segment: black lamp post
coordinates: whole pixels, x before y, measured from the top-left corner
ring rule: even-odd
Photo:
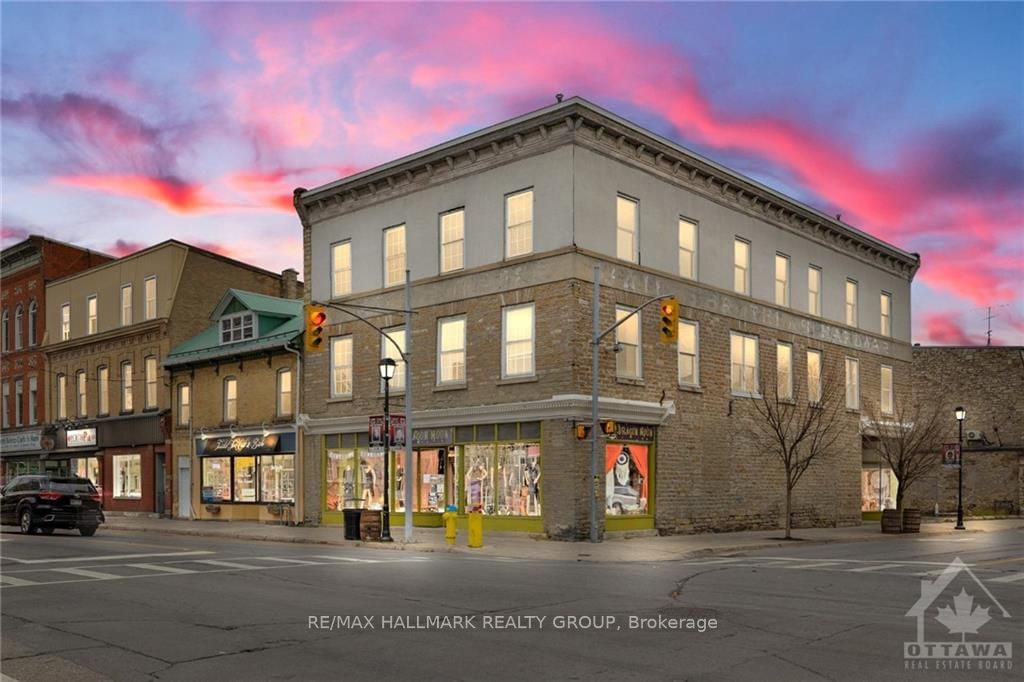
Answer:
[[[384,481],[383,502],[380,541],[385,542],[393,541],[390,533],[389,490],[390,486],[389,461],[391,446],[391,440],[389,406],[389,382],[394,377],[396,370],[396,363],[394,359],[385,357],[380,361],[378,367],[380,376],[384,383],[384,438],[385,442],[384,463]]]
[[[955,416],[959,424],[958,447],[958,495],[957,518],[955,529],[963,530],[965,529],[963,517],[962,492],[963,447],[963,422],[966,416],[966,410],[962,407],[958,406],[955,410]]]

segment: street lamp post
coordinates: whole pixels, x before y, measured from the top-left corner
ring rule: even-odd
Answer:
[[[384,383],[384,438],[385,442],[384,463],[384,480],[383,503],[381,525],[381,542],[393,542],[390,532],[389,490],[390,486],[389,461],[391,446],[390,418],[389,409],[389,382],[394,377],[396,369],[396,361],[388,356],[379,361],[379,374]]]
[[[957,521],[955,529],[961,530],[965,530],[963,515],[962,490],[963,451],[963,422],[966,416],[966,410],[962,407],[958,406],[955,410],[955,417],[958,422],[959,431],[958,438],[958,494]]]

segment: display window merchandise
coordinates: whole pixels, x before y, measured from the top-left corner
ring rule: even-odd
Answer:
[[[872,512],[895,508],[895,502],[897,486],[897,479],[890,468],[875,466],[870,467],[866,466],[862,470],[862,511]]]
[[[102,477],[101,458],[97,457],[89,457],[85,458],[75,458],[70,461],[70,470],[72,474],[80,478],[85,478],[90,480],[98,492],[102,495],[103,489],[102,483],[103,481]]]
[[[628,444],[607,444],[605,453],[606,491],[606,514],[615,516],[648,514],[649,484],[648,449],[646,445],[632,443]]]
[[[113,498],[118,499],[142,499],[142,463],[140,454],[112,455],[113,479]]]
[[[294,454],[262,455],[226,457],[207,456],[201,458],[201,498],[203,503],[209,504],[232,503],[293,503],[295,499],[295,481]]]

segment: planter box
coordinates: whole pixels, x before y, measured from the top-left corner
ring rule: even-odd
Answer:
[[[887,509],[882,512],[881,523],[881,529],[883,533],[901,533],[901,519],[899,511],[894,509]]]

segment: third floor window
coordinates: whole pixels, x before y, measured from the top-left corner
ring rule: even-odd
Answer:
[[[145,294],[145,319],[149,320],[157,318],[157,280],[155,276],[146,277],[144,284]]]
[[[406,266],[406,245],[405,224],[384,230],[384,287],[397,286],[404,282]]]
[[[506,240],[506,257],[510,258],[528,254],[533,251],[533,190],[531,189],[506,196],[505,202]]]
[[[71,339],[70,330],[70,303],[66,303],[61,306],[61,340],[64,341]]]
[[[856,281],[848,279],[846,282],[845,295],[845,321],[848,326],[856,327],[858,323],[858,285]]]
[[[790,259],[786,254],[777,253],[775,259],[775,304],[782,306],[789,306],[790,298]]]
[[[738,238],[734,240],[734,291],[739,294],[750,295],[750,246],[749,242]]]
[[[465,210],[461,208],[441,214],[440,221],[440,272],[445,273],[462,269],[464,265],[464,228]]]
[[[891,336],[891,294],[882,291],[880,298],[880,333],[885,336]]]
[[[819,316],[821,315],[821,271],[818,267],[811,265],[808,269],[808,313]]]
[[[131,284],[126,284],[121,287],[121,326],[130,326],[133,322],[133,313],[132,304],[133,288]]]
[[[96,294],[87,298],[87,334],[95,334],[98,330],[98,302]]]
[[[680,217],[678,227],[679,249],[679,275],[691,279],[697,279],[697,224]]]
[[[637,201],[620,195],[617,199],[617,258],[633,262],[638,262],[638,251],[637,244],[639,213]]]
[[[351,241],[345,241],[333,245],[331,254],[332,264],[332,296],[335,297],[350,294],[352,289]]]

